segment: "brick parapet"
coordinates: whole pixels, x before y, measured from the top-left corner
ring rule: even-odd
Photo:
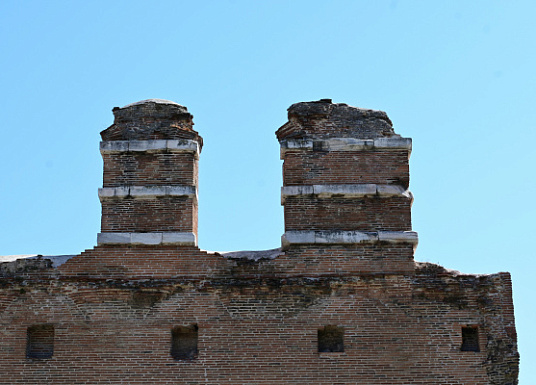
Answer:
[[[86,251],[79,256],[72,258],[58,268],[60,275],[67,278],[77,276],[96,279],[186,279],[193,280],[221,279],[284,278],[309,277],[350,277],[358,275],[412,275],[414,270],[412,242],[376,241],[372,242],[332,243],[320,243],[316,245],[297,243],[290,249],[277,252],[271,257],[256,259],[253,251],[249,256],[245,251],[241,257],[225,257],[219,253],[203,251],[192,245],[175,245],[161,243],[157,245],[127,244],[103,244]],[[385,232],[386,237],[392,235]]]

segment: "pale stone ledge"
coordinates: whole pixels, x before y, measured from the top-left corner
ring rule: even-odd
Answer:
[[[412,148],[412,138],[390,137],[388,138],[362,139],[350,138],[329,138],[324,140],[302,139],[288,139],[280,142],[281,148],[281,159],[284,159],[284,156],[288,150],[293,150],[297,149],[304,150],[335,151],[358,151],[378,149],[408,150],[410,153]]]
[[[285,249],[292,245],[309,244],[361,244],[365,243],[367,244],[380,242],[397,243],[408,243],[416,246],[418,242],[418,234],[413,231],[385,231],[371,232],[349,231],[287,231],[282,237],[282,247]]]
[[[344,184],[340,185],[311,185],[289,186],[283,186],[281,190],[281,204],[284,205],[287,197],[298,196],[315,195],[322,198],[328,198],[334,196],[338,196],[346,198],[359,198],[368,196],[391,197],[399,196],[413,200],[413,196],[411,192],[398,185],[372,184]]]
[[[399,243],[410,243],[416,245],[418,242],[418,233],[411,231],[405,231],[401,232],[397,231],[378,231],[378,239],[380,242]]]
[[[100,142],[100,150],[101,154],[127,152],[156,152],[160,151],[179,152],[193,152],[197,160],[200,151],[198,142],[194,140],[182,139],[154,140],[140,141],[136,140],[130,141],[104,141]]]
[[[157,197],[170,196],[185,196],[197,200],[197,188],[194,186],[185,186],[178,185],[174,186],[125,186],[117,187],[99,188],[98,193],[100,201],[111,199],[117,199],[129,197],[140,199],[149,199]]]
[[[52,267],[56,268],[60,266],[77,255],[59,255],[55,256],[35,254],[28,254],[24,255],[18,255],[0,256],[0,264],[6,264],[16,262],[11,266],[4,266],[6,271],[15,272],[17,267],[22,265],[23,266],[25,265],[25,261],[48,260],[52,261]]]
[[[231,259],[245,259],[254,261],[258,261],[264,259],[270,260],[274,259],[280,255],[282,251],[281,248],[265,250],[253,251],[243,251],[221,252],[216,252],[226,258]]]
[[[97,244],[100,245],[120,244],[157,245],[164,245],[197,246],[197,239],[195,233],[185,232],[154,232],[150,233],[97,233]]]

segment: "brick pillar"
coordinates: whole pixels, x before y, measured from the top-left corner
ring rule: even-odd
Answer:
[[[157,99],[150,99],[113,109],[115,119],[113,125],[101,132],[102,141],[100,147],[104,162],[103,187],[99,191],[102,208],[101,232],[98,236],[98,244],[156,244],[197,245],[197,214],[198,157],[202,146],[202,139],[193,128],[193,117],[185,107],[173,102]]]
[[[285,216],[285,233],[282,238],[283,247],[288,249],[296,245],[323,245],[407,243],[417,245],[417,234],[411,230],[411,207],[413,199],[409,189],[409,157],[411,150],[411,139],[401,137],[394,132],[391,121],[385,112],[352,107],[342,103],[334,104],[328,98],[319,101],[298,103],[288,109],[288,121],[275,133],[281,145],[281,158],[284,162],[283,173],[282,203]]]

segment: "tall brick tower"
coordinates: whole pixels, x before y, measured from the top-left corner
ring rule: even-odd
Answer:
[[[338,248],[338,253],[360,255],[364,261],[361,270],[375,270],[373,261],[382,260],[381,269],[409,271],[413,268],[413,250],[417,242],[417,234],[411,230],[411,207],[413,198],[409,190],[409,158],[411,150],[411,139],[401,137],[394,132],[391,121],[385,112],[352,107],[342,103],[334,104],[328,98],[318,101],[293,104],[288,110],[288,121],[276,133],[281,146],[281,157],[284,161],[283,174],[282,202],[285,216],[285,233],[282,238],[283,247],[291,251],[298,251],[304,247],[324,250]]]
[[[101,152],[104,161],[103,188],[99,189],[99,195],[102,205],[101,231],[97,240],[99,245],[112,244],[127,244],[156,245],[160,244],[197,245],[198,209],[197,196],[198,174],[198,158],[202,145],[202,139],[193,128],[193,117],[185,107],[173,102],[159,99],[150,99],[113,109],[115,119],[113,125],[101,132]]]

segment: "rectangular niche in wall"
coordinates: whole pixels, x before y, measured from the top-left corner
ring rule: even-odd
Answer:
[[[322,327],[318,331],[318,352],[344,352],[344,346],[343,342],[344,338],[344,329],[341,327],[330,325]]]
[[[37,324],[39,325],[34,325],[27,328],[27,341],[26,354],[27,358],[46,359],[53,357],[54,347],[54,326],[51,324]]]
[[[196,358],[198,353],[198,326],[195,324],[185,326],[176,326],[171,331],[172,338],[171,347],[171,356],[176,360],[191,360]]]
[[[467,351],[480,352],[479,343],[478,329],[475,325],[471,327],[462,327],[462,340],[461,351]]]

